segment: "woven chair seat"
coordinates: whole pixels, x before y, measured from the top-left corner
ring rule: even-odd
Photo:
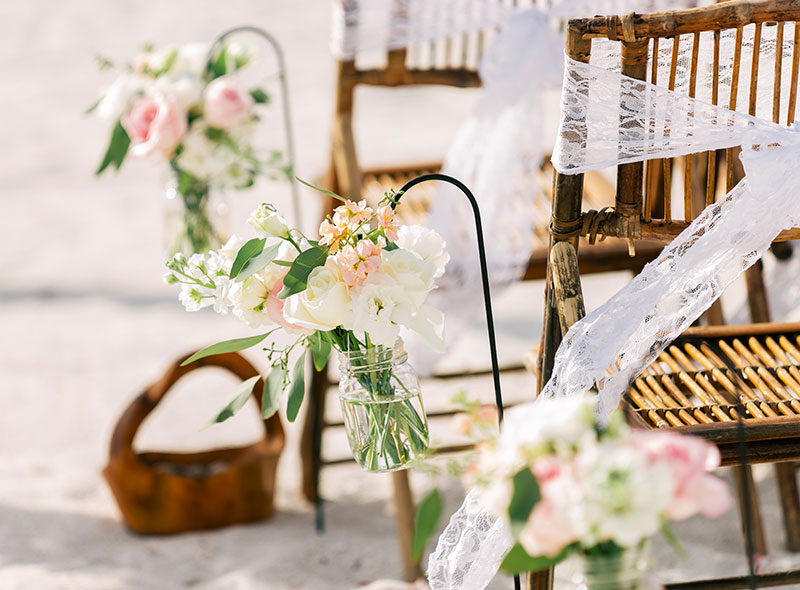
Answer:
[[[748,458],[754,462],[759,462],[758,442],[770,443],[772,451],[768,457],[774,462],[776,438],[786,439],[779,452],[784,460],[800,458],[800,323],[783,324],[772,323],[740,326],[725,326],[691,329],[664,351],[632,385],[627,392],[627,403],[649,428],[675,428],[693,432],[718,444],[723,454],[723,463],[737,463],[737,446],[740,439],[739,414],[746,425],[745,438],[749,443]]]

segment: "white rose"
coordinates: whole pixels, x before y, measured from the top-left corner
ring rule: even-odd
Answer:
[[[409,250],[403,249],[399,249],[391,251],[383,250],[381,254],[382,260],[381,271],[388,275],[404,288],[415,308],[419,308],[423,303],[427,295],[434,287],[434,276],[436,269],[433,263],[424,260]]]
[[[289,237],[289,228],[284,218],[280,216],[272,205],[265,203],[258,207],[251,215],[248,220],[248,224],[252,226],[262,237],[273,236],[285,239]]]
[[[170,93],[178,98],[181,103],[187,110],[202,102],[202,98],[204,85],[200,78],[187,75],[183,75],[178,77],[164,76],[157,78],[151,87],[155,90],[160,90]]]
[[[170,69],[170,73],[177,76],[184,75],[192,76],[199,78],[204,76],[209,48],[205,43],[190,43],[180,46],[177,50],[176,56]]]
[[[97,105],[97,112],[100,117],[109,120],[116,120],[120,118],[123,113],[127,111],[129,103],[133,97],[143,91],[145,86],[144,80],[139,75],[124,74],[115,79],[113,83],[107,89]]]
[[[435,267],[434,279],[440,277],[444,274],[446,265],[451,258],[446,251],[446,244],[443,238],[436,232],[421,226],[409,225],[403,225],[398,232],[397,246],[412,252],[424,260],[433,263]]]
[[[307,287],[303,292],[292,295],[287,298],[284,305],[283,314],[287,321],[298,326],[315,330],[329,331],[343,324],[350,305],[350,299],[346,286],[342,280],[334,258],[329,256],[324,266],[318,267],[311,271],[307,280]]]

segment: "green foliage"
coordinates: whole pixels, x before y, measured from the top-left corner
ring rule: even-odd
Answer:
[[[286,373],[278,367],[274,367],[271,371],[265,383],[262,400],[262,418],[266,419],[272,416],[278,410],[280,398],[286,378]]]
[[[124,160],[130,146],[131,140],[124,128],[122,126],[118,120],[113,129],[107,150],[101,163],[95,174],[100,175],[108,166],[113,164],[114,168],[119,170]]]
[[[185,366],[195,361],[206,357],[225,353],[241,351],[256,345],[265,339],[271,332],[264,334],[243,338],[229,340],[217,343],[203,349],[195,353],[183,362],[180,366]]]
[[[337,194],[333,192],[316,186],[298,177],[295,177],[299,182],[315,190],[342,202],[346,202],[346,199]]]
[[[253,238],[248,241],[240,248],[232,265],[229,275],[231,279],[235,279],[248,261],[252,258],[262,253],[266,240],[263,238]]]
[[[312,353],[314,366],[317,371],[322,371],[327,364],[331,351],[331,345],[324,333],[317,331],[312,334],[308,339],[308,346]]]
[[[249,91],[250,95],[253,99],[256,104],[268,104],[270,100],[269,96],[263,89],[259,88],[254,88]]]
[[[233,416],[236,412],[244,406],[251,394],[254,386],[261,376],[257,375],[241,383],[234,392],[234,397],[211,421],[211,423],[221,423]]]
[[[272,262],[279,252],[281,243],[278,242],[266,248],[259,254],[247,260],[237,275],[236,280],[240,282],[251,276],[261,270]]]
[[[684,560],[688,559],[688,555],[685,549],[675,534],[670,525],[669,521],[663,514],[661,517],[661,531],[667,541],[679,556]]]
[[[515,544],[503,560],[499,568],[508,573],[536,572],[550,568],[565,559],[572,549],[572,546],[567,546],[557,555],[553,557],[542,556],[532,557],[525,552],[521,545]]]
[[[414,561],[419,560],[422,555],[425,546],[428,540],[434,532],[442,513],[443,507],[443,500],[439,489],[432,489],[420,503],[415,511],[414,522],[414,528],[411,543],[411,556]]]
[[[297,416],[304,397],[305,385],[304,379],[305,359],[305,351],[297,360],[292,372],[291,382],[287,402],[287,418],[290,422],[294,422]]]
[[[223,46],[211,63],[210,67],[211,79],[214,79],[223,76],[227,73],[227,49]]]
[[[304,291],[307,286],[307,280],[309,275],[313,269],[324,264],[327,257],[327,252],[319,247],[313,247],[300,253],[294,261],[289,271],[285,276],[283,282],[284,286],[277,297],[284,299],[289,296]]]
[[[513,479],[513,494],[509,505],[508,512],[510,519],[512,531],[516,533],[525,523],[534,507],[541,500],[541,495],[538,483],[530,469],[526,468],[518,472]]]

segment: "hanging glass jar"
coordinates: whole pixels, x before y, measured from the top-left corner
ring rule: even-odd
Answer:
[[[164,244],[168,259],[179,252],[188,257],[193,254],[220,248],[230,236],[230,211],[227,196],[223,190],[212,186],[185,173],[171,171],[167,181],[165,195]]]
[[[651,567],[649,544],[629,549],[611,554],[593,555],[586,554],[577,558],[579,568],[573,579],[576,590],[662,590],[663,586],[659,583],[652,572]]]
[[[371,346],[340,352],[340,400],[349,444],[355,459],[367,472],[387,472],[407,468],[411,463],[425,455],[429,444],[429,431],[417,377],[402,346],[402,340],[398,339],[394,347]]]

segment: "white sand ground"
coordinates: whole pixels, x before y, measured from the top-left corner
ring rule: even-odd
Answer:
[[[185,314],[169,288],[161,284],[161,175],[148,164],[131,162],[122,173],[95,179],[92,175],[108,133],[106,123],[80,115],[104,80],[93,68],[95,51],[123,60],[144,40],[160,44],[206,40],[230,26],[248,23],[268,28],[283,43],[289,66],[300,175],[311,179],[325,168],[332,105],[333,64],[327,49],[329,10],[326,0],[103,2],[96,0],[32,0],[0,3],[0,66],[3,76],[0,93],[0,392],[0,590],[227,589],[353,588],[374,582],[373,588],[396,588],[399,569],[387,477],[365,475],[352,464],[326,470],[322,484],[327,499],[327,533],[315,535],[310,507],[300,498],[296,427],[289,427],[289,440],[280,465],[276,516],[268,522],[208,533],[159,538],[134,536],[124,529],[112,497],[101,477],[111,430],[123,407],[177,356],[208,343],[243,333],[236,321],[209,313]],[[457,125],[474,103],[474,92],[421,91],[363,92],[364,117],[357,122],[363,157],[370,163],[387,162],[399,154],[412,154],[422,162],[443,152]],[[255,409],[213,429],[200,429],[233,381],[214,376],[184,382],[145,425],[136,443],[139,448],[197,449],[252,440],[258,434]],[[683,578],[744,570],[735,516],[722,523],[690,522],[677,528],[691,557],[683,564],[659,543],[657,553],[663,576]],[[541,284],[530,284],[507,293],[498,303],[501,354],[513,360],[536,341],[540,328]],[[757,470],[776,565],[785,561],[775,491],[767,469]],[[264,185],[249,195],[235,195],[233,219],[241,219],[261,199],[288,206],[286,186]],[[432,405],[441,404],[458,385],[488,399],[492,394],[486,379],[469,383],[427,386]],[[480,323],[456,345],[462,357],[485,358]],[[622,283],[618,276],[592,281],[590,303],[595,306]],[[525,399],[533,389],[532,377],[503,379],[508,398]],[[797,292],[796,265],[777,273],[790,303]],[[463,495],[457,482],[443,479],[450,513]],[[402,138],[386,140],[400,119],[410,121]],[[414,476],[415,491],[420,494],[432,483],[427,476]],[[304,192],[307,219],[315,219],[314,196]],[[447,425],[434,424],[434,436],[445,438]],[[569,576],[568,568],[558,571],[561,587]],[[508,580],[498,579],[493,587],[508,587]],[[341,451],[341,440],[328,443]]]

